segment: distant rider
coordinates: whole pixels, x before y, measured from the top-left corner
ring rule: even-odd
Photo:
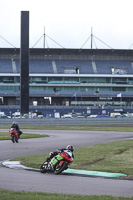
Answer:
[[[11,128],[15,128],[18,133],[18,138],[20,138],[21,133],[22,135],[22,131],[20,131],[20,129],[17,123],[17,122],[14,121],[12,124]]]
[[[49,162],[52,158],[60,153],[64,152],[65,151],[70,151],[72,154],[73,159],[74,157],[74,153],[73,155],[74,147],[70,145],[67,145],[67,147],[62,149],[58,149],[57,151],[51,152],[50,152],[49,156],[46,160],[46,162]]]

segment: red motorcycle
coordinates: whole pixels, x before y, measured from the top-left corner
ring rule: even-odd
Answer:
[[[18,143],[18,138],[19,140],[18,133],[15,128],[11,128],[9,132],[10,132],[11,140],[14,144],[15,142]]]
[[[45,162],[41,165],[40,169],[41,173],[52,172],[54,172],[54,174],[60,174],[60,173],[68,168],[70,164],[72,164],[73,161],[72,152],[68,150],[63,151],[65,152],[60,153],[51,159],[49,162]]]

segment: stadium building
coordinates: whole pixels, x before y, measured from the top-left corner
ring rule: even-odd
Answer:
[[[132,112],[133,102],[133,50],[96,49],[65,49],[34,48],[30,49],[29,72],[29,99],[30,111],[38,111],[46,116],[46,113],[51,111],[45,110],[52,108],[56,111],[63,108],[63,112],[73,111],[91,114],[99,114],[103,113],[106,114],[116,110],[120,110],[123,112]],[[20,48],[0,48],[0,111],[4,110],[6,112],[12,112],[19,110],[20,102]]]

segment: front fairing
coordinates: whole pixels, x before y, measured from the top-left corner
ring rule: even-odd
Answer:
[[[66,160],[68,163],[72,163],[73,161],[72,152],[68,150],[64,151],[64,152],[60,154],[64,160]]]
[[[17,132],[15,128],[11,128],[10,131],[10,135],[13,136],[17,136]]]
[[[51,162],[54,166],[62,160],[64,162],[68,163],[69,164],[73,162],[72,153],[71,151],[64,151],[64,152],[57,155],[51,160]]]

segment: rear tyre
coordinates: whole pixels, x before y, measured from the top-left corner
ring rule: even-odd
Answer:
[[[56,174],[56,175],[61,173],[63,171],[67,169],[68,168],[68,164],[64,162],[60,167],[58,163],[55,169],[54,174]]]
[[[16,143],[18,143],[18,138],[16,136],[15,139]]]
[[[45,162],[41,165],[40,170],[41,173],[46,173],[47,171],[47,164]]]

